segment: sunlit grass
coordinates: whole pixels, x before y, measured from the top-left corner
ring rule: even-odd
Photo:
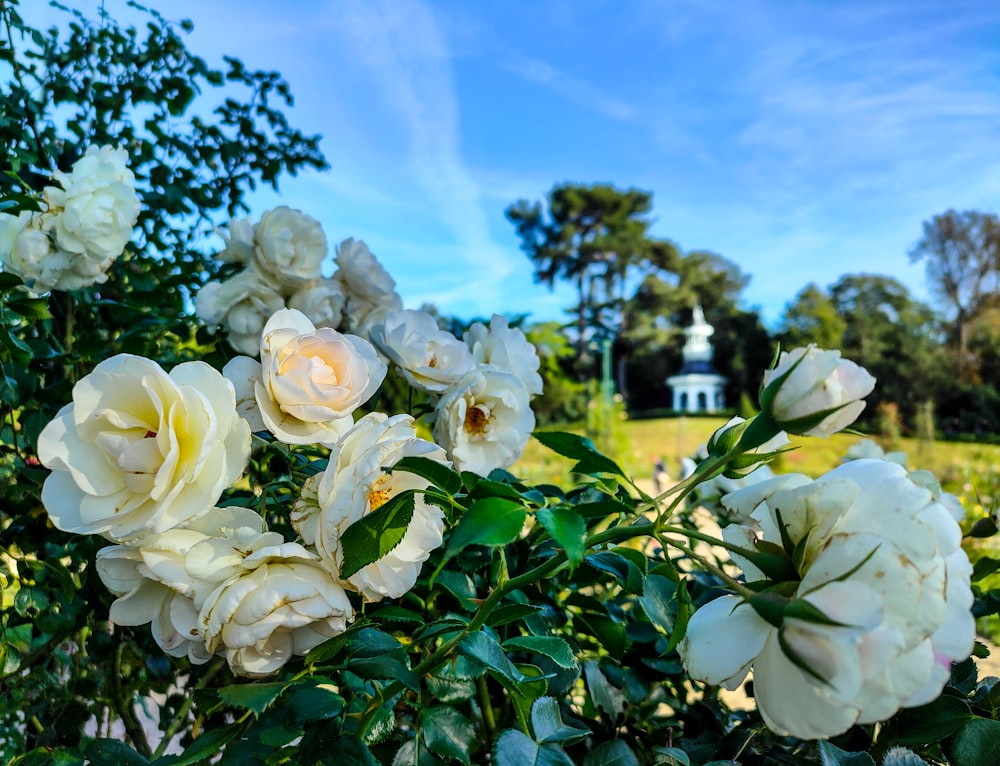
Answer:
[[[877,437],[865,437],[854,434],[840,433],[826,439],[795,436],[792,443],[799,448],[782,456],[773,467],[779,472],[799,472],[815,477],[835,467],[850,446],[863,438],[871,438],[888,450],[900,450],[907,453],[910,467],[931,470],[951,492],[960,492],[968,473],[988,471],[1000,464],[1000,445],[946,442],[922,442],[915,439],[901,438],[894,444],[886,444]],[[654,461],[662,457],[670,475],[675,478],[679,475],[681,458],[692,455],[726,419],[701,417],[679,417],[653,420],[623,421],[615,426],[610,442],[619,446],[608,451],[631,477],[638,480],[651,479]],[[530,483],[546,482],[567,486],[571,461],[554,454],[532,439],[519,462],[510,470]],[[583,434],[582,426],[561,429]]]

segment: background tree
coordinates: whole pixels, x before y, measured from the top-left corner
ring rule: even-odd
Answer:
[[[800,291],[794,300],[786,306],[778,336],[783,348],[793,348],[814,343],[822,348],[840,348],[847,325],[827,292],[823,290],[813,282]]]
[[[521,200],[507,208],[505,215],[515,226],[525,252],[533,263],[535,280],[552,288],[558,278],[574,283],[577,293],[577,304],[570,311],[576,316],[574,340],[581,363],[587,366],[587,342],[593,339],[614,338],[627,327],[626,290],[636,271],[670,267],[677,253],[666,243],[654,248],[647,235],[650,222],[647,217],[652,205],[652,194],[636,189],[622,190],[608,184],[581,185],[569,183],[555,186],[548,194],[546,204]]]
[[[923,224],[923,237],[910,254],[912,262],[925,261],[928,282],[931,290],[944,307],[953,324],[951,341],[955,349],[957,370],[961,379],[969,381],[974,365],[968,354],[970,324],[986,309],[997,304],[1000,297],[1000,220],[996,215],[970,211],[960,212],[951,209]]]

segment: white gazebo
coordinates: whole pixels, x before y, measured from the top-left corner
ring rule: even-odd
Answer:
[[[683,357],[683,365],[679,373],[668,378],[666,382],[672,389],[672,409],[681,412],[715,412],[725,408],[724,386],[727,379],[718,373],[713,364],[713,349],[709,340],[715,329],[706,322],[700,305],[696,305],[693,311],[692,324],[684,330],[686,340],[682,351]]]

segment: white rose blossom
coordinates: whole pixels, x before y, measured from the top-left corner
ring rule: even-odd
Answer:
[[[107,588],[118,597],[111,605],[109,619],[113,624],[125,626],[139,626],[149,624],[154,640],[166,654],[176,657],[187,657],[193,664],[203,664],[213,656],[207,649],[198,626],[198,614],[191,597],[148,575],[148,570],[144,571],[142,551],[138,548],[120,545],[104,547],[98,552],[95,564],[98,575]]]
[[[536,349],[526,338],[523,332],[517,328],[510,328],[507,319],[501,315],[493,314],[489,328],[478,322],[472,324],[463,336],[477,364],[489,364],[511,372],[521,380],[530,396],[536,396],[542,394],[543,382],[539,372],[540,361]]]
[[[332,279],[319,279],[308,283],[291,295],[288,301],[288,307],[300,311],[317,327],[328,327],[336,329],[341,325],[345,300],[339,281]]]
[[[377,391],[388,369],[369,342],[355,336],[341,334],[331,328],[316,328],[300,311],[283,309],[274,314],[264,327],[260,341],[261,363],[247,357],[236,357],[225,366],[222,373],[233,382],[240,412],[254,431],[268,430],[280,441],[290,444],[320,444],[330,446],[353,425],[352,413]]]
[[[433,316],[424,311],[405,310],[389,313],[381,323],[370,330],[370,340],[388,359],[395,363],[407,381],[418,389],[434,393],[442,393],[468,373],[474,365],[474,359],[468,347],[449,332],[439,329]]]
[[[100,363],[73,387],[73,398],[42,431],[38,440],[38,457],[52,471],[43,485],[42,500],[54,525],[63,531],[100,534],[117,542],[187,524],[211,508],[224,490],[239,478],[250,456],[250,430],[237,413],[233,387],[221,374],[203,362],[188,362],[175,366],[169,374],[149,359],[122,354]]]
[[[54,251],[50,235],[43,227],[47,218],[51,223],[51,218],[23,210],[19,215],[0,214],[0,260],[5,270],[21,277],[38,294],[52,289],[69,267],[71,259],[68,254]]]
[[[202,321],[209,325],[225,327],[230,345],[242,354],[255,355],[259,353],[261,332],[269,317],[285,306],[283,297],[253,269],[247,269],[222,282],[215,281],[205,284],[198,293],[195,300],[196,313]]]
[[[135,192],[135,176],[127,166],[128,154],[124,149],[115,149],[110,146],[90,146],[83,157],[74,164],[71,174],[56,172],[54,177],[61,185],[46,187],[45,191],[49,209],[55,216],[53,228],[58,248],[104,265],[104,269],[121,254],[130,239],[140,211],[140,204]]]
[[[338,268],[333,277],[340,286],[345,298],[343,310],[343,329],[359,336],[367,338],[372,327],[382,322],[388,313],[403,310],[402,300],[395,289],[395,282],[362,241],[347,239],[338,246],[335,258]]]
[[[320,223],[310,216],[286,206],[280,206],[263,214],[260,220],[254,227],[254,266],[283,288],[293,290],[321,277],[321,265],[328,252],[328,243]]]
[[[233,219],[225,230],[216,230],[223,238],[226,244],[225,248],[214,256],[223,263],[235,263],[248,266],[253,262],[254,254],[254,227],[252,221],[247,217],[239,219]]]
[[[269,675],[281,667],[294,655],[303,655],[322,642],[343,632],[354,617],[353,609],[346,593],[317,561],[315,556],[296,542],[258,549],[241,560],[241,572],[218,587],[208,596],[198,616],[199,626],[209,652],[223,651],[233,672],[239,675],[258,677]]]
[[[777,628],[740,596],[723,596],[698,609],[678,650],[691,677],[734,690],[753,668],[757,706],[770,729],[806,739],[833,737],[854,725],[886,720],[900,708],[925,704],[938,696],[949,675],[950,663],[967,658],[974,644],[970,563],[960,547],[961,532],[950,510],[923,487],[913,482],[903,467],[888,461],[861,459],[844,464],[814,482],[801,475],[783,476],[742,489],[724,498],[723,503],[744,520],[722,530],[726,541],[752,550],[756,540],[799,547],[798,582],[792,597],[808,602],[838,624],[828,624],[786,615]],[[743,556],[732,555],[750,581],[767,580],[766,575]]]
[[[527,391],[516,375],[489,365],[482,365],[474,368],[443,395],[435,408],[434,438],[446,451],[458,470],[468,470],[486,477],[494,468],[508,468],[519,458],[535,425],[535,420]]]
[[[348,527],[404,490],[424,490],[429,485],[426,480],[407,472],[386,473],[404,457],[422,457],[449,464],[444,452],[439,446],[417,437],[413,418],[408,415],[387,416],[381,413],[370,413],[359,420],[332,450],[327,468],[322,474],[306,482],[302,497],[293,510],[292,523],[307,544],[314,544],[325,565],[339,577],[344,557],[341,538]],[[417,493],[413,517],[402,539],[392,551],[347,579],[347,586],[361,593],[368,602],[384,598],[398,598],[413,587],[423,563],[442,542],[444,522],[441,509],[426,502],[422,494]]]
[[[791,433],[826,437],[845,428],[855,421],[865,407],[864,397],[871,393],[876,381],[865,369],[848,360],[842,359],[840,350],[823,350],[812,345],[781,353],[776,367],[764,372],[761,406],[778,427]]]

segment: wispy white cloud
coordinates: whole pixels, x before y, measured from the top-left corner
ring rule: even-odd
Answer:
[[[464,273],[462,290],[481,293],[486,301],[499,300],[495,286],[514,269],[515,254],[494,242],[483,207],[481,189],[462,159],[460,115],[448,45],[431,8],[416,0],[396,2],[330,2],[329,11],[339,43],[350,47],[355,60],[368,70],[380,97],[391,114],[395,115],[409,142],[408,165],[416,183],[433,205],[435,214],[451,233],[455,242],[438,247],[438,259],[446,248],[453,251]],[[442,280],[457,288],[454,270]],[[419,264],[411,264],[411,271],[420,272]]]
[[[606,117],[617,120],[628,121],[638,119],[641,108],[582,79],[556,68],[547,61],[526,56],[520,53],[514,52],[509,55],[504,63],[505,68],[530,82],[547,88],[574,103],[591,109]]]

